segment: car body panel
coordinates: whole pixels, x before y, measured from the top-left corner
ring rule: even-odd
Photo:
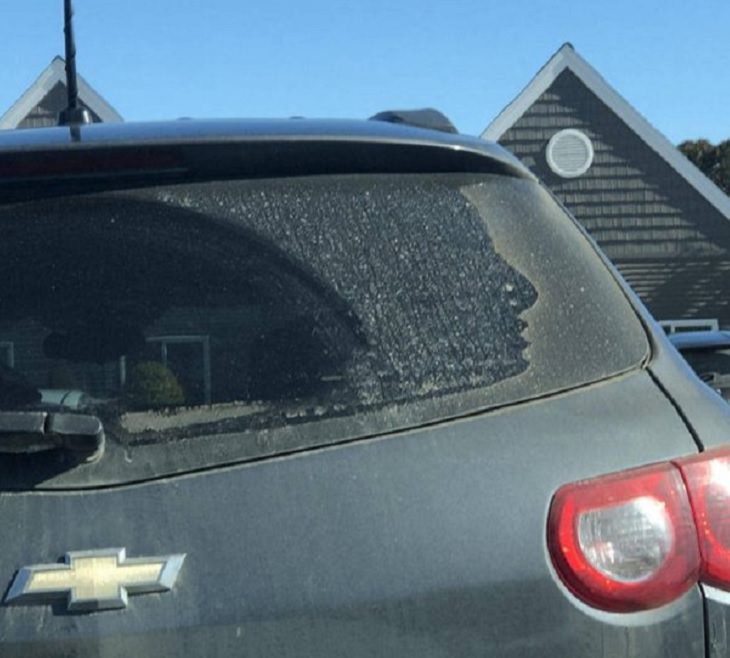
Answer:
[[[173,592],[131,597],[128,609],[85,615],[68,615],[63,604],[0,607],[0,645],[4,657],[43,655],[120,656],[134,652],[156,656],[257,654],[262,655],[444,656],[497,654],[501,656],[704,656],[703,607],[698,587],[667,608],[628,615],[600,613],[574,600],[551,570],[543,532],[524,533],[524,528],[544,529],[551,496],[562,483],[692,453],[695,446],[683,423],[647,372],[637,371],[610,381],[549,399],[415,431],[139,485],[86,492],[36,492],[3,494],[0,509],[4,527],[13,537],[0,556],[0,572],[7,586],[19,567],[58,560],[65,552],[121,546],[132,556],[186,553],[186,560]]]
[[[654,356],[649,368],[669,397],[684,416],[699,445],[705,449],[722,446],[730,442],[730,406],[702,381],[672,345],[661,330],[653,332],[652,338],[652,349]]]

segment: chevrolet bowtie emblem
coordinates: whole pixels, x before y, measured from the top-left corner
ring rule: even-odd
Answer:
[[[65,555],[65,564],[51,564],[27,566],[19,570],[6,597],[6,603],[21,604],[44,603],[51,599],[66,598],[68,611],[93,611],[126,608],[128,594],[141,594],[168,591],[173,587],[185,557],[185,554],[156,557],[127,559],[125,549],[116,548],[92,551],[70,552]]]

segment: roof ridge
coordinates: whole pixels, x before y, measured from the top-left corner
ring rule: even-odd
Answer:
[[[0,130],[17,128],[20,123],[36,105],[38,105],[58,82],[66,86],[65,71],[65,60],[60,55],[56,55],[30,86],[23,93],[13,105],[0,117]],[[121,115],[97,92],[89,84],[80,74],[78,78],[79,92],[79,99],[105,122],[123,122]]]
[[[570,43],[566,42],[560,47],[516,97],[497,116],[482,133],[481,138],[496,141],[523,115],[566,69],[570,69],[575,76],[650,148],[704,197],[713,206],[730,221],[730,198],[692,163],[659,131],[606,81],[601,74],[582,57]]]

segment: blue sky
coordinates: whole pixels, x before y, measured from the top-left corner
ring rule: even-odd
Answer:
[[[480,0],[369,0],[365,2],[322,0],[206,0],[75,0],[79,71],[128,121],[182,117],[287,116],[366,117],[382,109],[434,106],[447,113],[462,132],[477,134],[512,100],[556,50],[567,40],[602,74],[604,78],[672,142],[701,137],[716,141],[730,138],[730,0],[673,3],[651,0],[574,1]],[[4,63],[0,77],[0,115],[13,104],[63,47],[62,0],[3,0],[0,43]]]

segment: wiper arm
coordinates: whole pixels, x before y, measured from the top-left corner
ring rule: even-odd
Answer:
[[[77,454],[86,461],[95,461],[103,454],[105,442],[103,426],[99,418],[91,415],[63,413],[52,413],[39,411],[27,412],[0,412],[0,453],[29,454],[55,449],[60,449]]]

